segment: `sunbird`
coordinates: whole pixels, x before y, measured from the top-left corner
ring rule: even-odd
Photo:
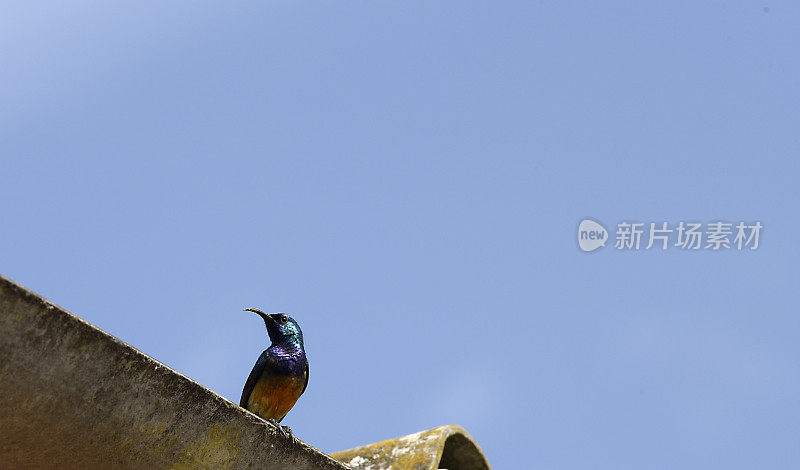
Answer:
[[[309,379],[309,365],[304,348],[303,337],[300,327],[294,319],[283,313],[268,314],[256,308],[247,308],[243,310],[256,313],[264,320],[271,344],[258,358],[245,384],[239,405],[271,423],[285,435],[293,436],[290,428],[279,424],[295,404],[307,387]]]

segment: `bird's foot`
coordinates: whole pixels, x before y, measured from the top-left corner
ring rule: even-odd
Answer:
[[[267,422],[269,423],[277,429],[279,433],[285,436],[287,434],[286,433],[282,426],[274,419],[268,419]]]
[[[290,438],[292,440],[296,440],[291,429],[289,426],[283,426],[278,423],[275,419],[270,419],[266,421],[273,425],[277,429],[279,433],[286,437]]]
[[[280,426],[280,427],[286,436],[287,435],[292,441],[296,441],[296,439],[290,427],[288,426]]]

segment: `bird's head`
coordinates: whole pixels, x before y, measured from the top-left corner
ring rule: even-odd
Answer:
[[[283,313],[276,313],[268,314],[256,308],[246,308],[245,311],[249,311],[258,314],[264,321],[266,325],[269,337],[272,343],[275,344],[287,341],[299,341],[299,344],[302,345],[302,332],[297,322],[289,316]]]

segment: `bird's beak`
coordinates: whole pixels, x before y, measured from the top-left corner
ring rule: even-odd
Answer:
[[[268,321],[272,321],[272,320],[269,315],[258,309],[254,308],[246,308],[242,310],[245,311],[249,311],[257,314],[262,317],[265,321],[270,320]]]

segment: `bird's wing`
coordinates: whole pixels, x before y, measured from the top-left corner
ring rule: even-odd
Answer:
[[[241,396],[240,405],[241,407],[246,408],[249,397],[256,383],[262,374],[267,363],[267,354],[265,350],[259,357],[254,366],[247,380]]]
[[[306,360],[305,371],[305,382],[303,388],[301,392],[301,396],[303,394],[307,387],[310,375],[308,362]]]

